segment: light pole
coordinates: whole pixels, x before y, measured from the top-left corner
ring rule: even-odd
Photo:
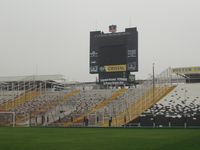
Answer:
[[[155,80],[154,67],[155,63],[153,63],[153,69],[152,67],[153,74],[153,78],[152,76],[153,80],[152,83],[153,81],[153,100],[154,102],[155,92]]]

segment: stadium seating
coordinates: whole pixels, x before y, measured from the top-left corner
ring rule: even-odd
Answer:
[[[24,91],[1,91],[0,94],[0,111],[6,111],[10,109],[10,107],[14,106],[16,104],[15,100],[22,95],[23,95]]]
[[[66,102],[64,101],[72,96],[73,96],[79,92],[79,90],[72,90],[74,91],[66,92],[68,93],[61,91],[47,91],[44,93],[40,95],[29,100],[24,103],[19,105],[11,110],[12,111],[16,113],[17,121],[16,121],[17,123],[27,121],[31,121],[28,123],[38,124],[42,124],[48,121],[45,120],[51,121],[49,120],[51,119],[44,119],[47,118],[46,113],[51,113],[56,111],[52,110],[64,102]],[[43,117],[43,119],[41,122],[41,118]],[[37,121],[33,120],[36,119]],[[29,120],[30,119],[32,120]]]
[[[115,126],[121,126],[134,119],[138,117],[144,110],[148,108],[152,105],[154,104],[170,91],[174,88],[173,87],[169,87],[167,86],[165,87],[155,87],[154,91],[154,95],[153,96],[153,92],[152,88],[151,88],[141,95],[140,96],[134,93],[138,93],[140,89],[141,88],[136,88],[134,92],[133,93],[133,89],[128,90],[128,92],[122,97],[117,101],[115,103],[117,104],[110,104],[114,106],[113,108],[112,115],[109,116],[115,116],[113,117],[112,118],[112,125]],[[108,121],[109,120],[105,121],[104,122],[103,126],[108,126]],[[108,110],[112,109],[110,105],[110,108],[107,108],[107,111]]]
[[[163,98],[161,100],[151,107],[144,112],[142,114],[135,122],[136,124],[136,122],[140,124],[140,126],[154,126],[158,127],[181,126],[200,126],[200,122],[199,118],[200,114],[200,92],[199,94],[200,84],[198,83],[194,84],[180,84],[169,94]]]
[[[176,75],[171,77],[170,68],[156,77],[155,77],[154,83],[152,79],[148,79],[137,85],[136,87],[132,86],[123,88],[103,89],[98,89],[97,85],[93,85],[97,88],[95,89],[91,86],[85,88],[85,85],[79,87],[79,84],[70,86],[64,88],[60,87],[56,89],[52,84],[45,84],[42,82],[38,82],[35,86],[34,82],[28,82],[21,85],[21,87],[12,88],[12,84],[10,84],[10,88],[1,88],[0,95],[0,109],[1,113],[0,118],[0,123],[7,124],[14,122],[19,125],[32,125],[39,126],[37,125],[52,126],[85,126],[106,127],[110,126],[115,127],[129,126],[146,127],[200,127],[200,83],[185,83],[183,78],[177,80]]]
[[[70,113],[70,114],[55,123],[68,123],[64,125],[72,124],[71,123],[72,117],[73,119],[73,123],[78,125],[79,123],[82,124],[84,116],[87,114],[91,113],[95,108],[97,109],[99,108],[96,108],[101,106],[98,104],[103,104],[102,102],[106,101],[108,98],[112,96],[112,94],[117,90],[111,89],[101,89],[97,90],[85,90],[81,91],[78,95],[75,96],[70,98],[65,104],[65,105],[74,107],[75,109],[73,110],[76,110]],[[101,107],[103,107],[102,105]]]

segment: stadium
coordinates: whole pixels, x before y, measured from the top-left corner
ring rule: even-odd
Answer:
[[[22,76],[0,77],[0,126],[14,126],[31,127],[35,126],[54,127],[144,127],[159,128],[163,127],[167,128],[174,127],[189,128],[191,127],[196,128],[200,127],[200,95],[198,91],[200,87],[200,67],[167,68],[157,75],[154,75],[154,63],[153,66],[152,75],[150,78],[138,81],[133,73],[138,71],[138,35],[137,28],[126,28],[124,32],[116,32],[117,25],[111,25],[109,28],[110,33],[106,33],[99,31],[90,31],[90,74],[98,74],[98,80],[95,82],[81,82],[67,83],[63,75],[42,75]]]
[[[65,83],[62,75],[23,76],[19,77],[4,77],[0,78],[1,83],[0,86],[1,92],[0,122],[1,126],[15,126],[30,127],[34,126],[63,127],[146,127],[156,128],[167,127],[196,128],[200,127],[200,95],[198,91],[200,87],[199,79],[200,67],[188,67],[186,68],[169,68],[165,70],[153,79],[147,79],[136,85],[121,87],[116,87],[102,88],[102,86],[94,82],[86,83],[73,83],[69,84]]]
[[[151,77],[143,80],[136,80],[133,72],[138,72],[138,35],[137,28],[126,28],[124,32],[116,32],[116,26],[112,24],[109,28],[111,33],[104,33],[100,31],[94,31],[90,32],[90,74],[98,74],[98,80],[95,82],[81,82],[67,83],[63,75],[46,75],[16,76],[0,77],[0,126],[8,128],[0,128],[1,132],[7,137],[14,136],[16,149],[36,149],[35,143],[39,144],[34,137],[39,138],[43,144],[39,143],[41,149],[55,149],[69,146],[69,149],[92,149],[93,146],[102,143],[106,144],[94,149],[127,149],[131,148],[146,149],[149,145],[147,141],[146,146],[137,145],[137,140],[142,144],[145,138],[152,143],[152,149],[160,147],[164,144],[169,144],[171,137],[175,143],[187,136],[194,141],[199,135],[199,130],[193,130],[200,127],[200,66],[175,68],[171,67],[164,69],[159,75],[154,75],[154,63]],[[8,145],[8,141],[2,140],[2,148],[13,147]],[[158,144],[150,138],[159,138],[166,138]],[[191,143],[185,142],[186,146],[192,146],[198,149],[198,145]],[[92,137],[96,138],[100,137],[102,141],[91,139]],[[44,147],[45,139],[50,146]],[[74,145],[73,143],[85,146],[81,148]],[[132,138],[135,140],[133,145],[130,144]],[[20,144],[18,138],[25,142]],[[182,130],[185,128],[193,128],[190,130]],[[28,139],[22,134],[27,133]],[[34,140],[34,142],[26,141],[30,139]],[[71,139],[73,142],[69,144],[71,142],[65,139]],[[57,142],[61,144],[49,144]],[[121,141],[124,145],[118,145]],[[170,147],[176,147],[174,143]],[[147,130],[147,128],[152,128],[152,130]],[[188,132],[193,133],[188,136]],[[10,127],[20,127],[18,128],[9,128]],[[84,144],[89,142],[91,145]],[[57,140],[52,137],[57,137]],[[173,136],[178,137],[173,139]],[[116,136],[120,137],[118,140]]]

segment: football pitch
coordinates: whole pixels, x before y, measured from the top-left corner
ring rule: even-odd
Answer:
[[[200,150],[200,129],[137,129],[109,128],[0,128],[0,150]]]

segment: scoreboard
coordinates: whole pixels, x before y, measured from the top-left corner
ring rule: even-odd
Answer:
[[[93,74],[99,74],[99,79],[100,83],[104,83],[111,84],[119,82],[122,83],[128,82],[128,77],[129,79],[130,72],[134,72],[138,71],[138,35],[137,28],[126,28],[124,32],[104,33],[100,31],[94,31],[90,32],[90,73]]]

